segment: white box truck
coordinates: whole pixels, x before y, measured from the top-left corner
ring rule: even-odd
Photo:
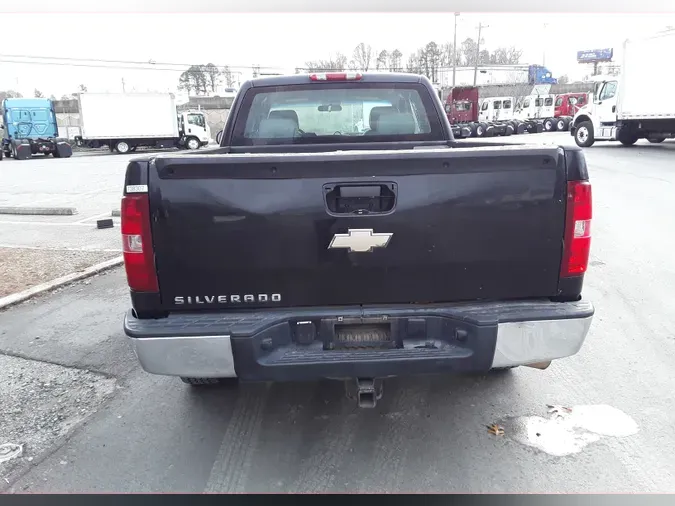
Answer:
[[[135,151],[137,147],[166,148],[173,147],[193,150],[209,144],[211,133],[204,113],[200,111],[177,112],[175,97],[172,93],[83,93],[78,96],[80,117],[80,134],[75,140],[79,146],[94,148],[108,146],[110,150],[121,154]]]
[[[576,113],[570,131],[579,147],[590,147],[597,141],[618,141],[625,146],[631,146],[643,137],[652,143],[659,143],[670,138],[675,138],[675,93],[671,92],[675,78],[675,67],[667,60],[667,56],[675,53],[675,30],[668,30],[645,38],[626,40],[623,47],[623,63],[619,77],[605,76],[601,79],[597,79],[592,101]]]

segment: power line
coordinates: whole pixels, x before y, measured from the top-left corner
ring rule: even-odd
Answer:
[[[172,62],[156,62],[152,60],[147,61],[117,60],[110,60],[94,58],[53,57],[49,56],[18,55],[0,54],[0,58],[21,58],[35,60],[50,60],[47,62],[20,62],[10,61],[10,63],[31,63],[60,64],[66,66],[90,66],[96,68],[129,68],[133,69],[137,67],[131,67],[112,65],[99,66],[97,63],[104,63],[128,65],[145,65],[141,69],[151,69],[160,66],[166,67],[177,66],[184,70],[184,67],[197,66],[205,66],[203,64]],[[286,68],[281,66],[239,65],[233,65],[213,64],[217,67],[227,67],[231,69],[244,69],[248,70],[255,66],[266,69],[281,69]],[[68,62],[94,62],[96,63],[77,64]],[[161,69],[164,70],[179,70],[177,69]],[[53,60],[60,60],[54,63]],[[151,64],[151,68],[146,66]]]
[[[21,65],[41,65],[120,70],[152,71],[163,72],[185,72],[186,67],[194,66],[204,67],[200,64],[156,63],[130,62],[126,64],[118,64],[113,60],[91,60],[72,58],[65,58],[12,55],[0,55],[0,63],[7,63]],[[498,64],[478,65],[473,66],[474,80],[478,70],[489,71],[509,70],[514,71],[524,71],[528,69],[528,64]],[[291,67],[267,66],[254,65],[248,66],[216,65],[217,68],[244,69],[261,74],[272,75],[279,75],[279,72],[262,72],[262,70],[286,69]],[[334,71],[341,72],[345,69],[314,69],[307,67],[294,67],[296,71],[305,72],[329,72]],[[9,60],[4,58],[26,58],[39,59],[62,60],[67,61],[29,61]],[[450,66],[438,66],[435,71],[442,72],[456,70],[460,67],[454,69]],[[182,66],[182,68],[162,68],[167,65]],[[78,63],[82,61],[92,61],[101,63]],[[468,65],[462,68],[468,69],[472,67]],[[242,74],[238,69],[234,73]]]

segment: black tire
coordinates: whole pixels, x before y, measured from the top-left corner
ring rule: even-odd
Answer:
[[[130,152],[131,148],[131,147],[128,142],[127,142],[123,140],[119,141],[115,144],[114,149],[118,154],[126,154]]]
[[[486,126],[484,123],[478,123],[475,128],[475,136],[478,137],[483,137],[485,136]]]
[[[528,130],[527,126],[525,123],[521,123],[519,122],[517,126],[516,133],[518,135],[524,135]]]
[[[617,140],[624,146],[629,147],[634,145],[638,141],[638,136],[629,130],[627,131],[623,129],[619,129],[617,133]]]
[[[562,118],[558,118],[556,121],[556,130],[559,131],[566,131],[567,129],[566,127],[567,125],[564,119]]]
[[[555,131],[556,128],[556,124],[553,118],[546,118],[543,123],[544,131],[546,132],[550,132]]]
[[[0,161],[3,160],[4,156],[4,147],[0,146]]]
[[[658,144],[663,142],[664,140],[665,142],[665,138],[650,138],[647,140],[651,143]],[[1,160],[1,155],[0,158]]]
[[[594,132],[592,123],[589,121],[583,121],[576,126],[574,138],[577,145],[583,148],[592,146],[594,142]]]
[[[515,131],[514,125],[509,123],[509,124],[506,125],[504,133],[504,136],[511,136]]]
[[[563,117],[564,125],[564,131],[569,131],[570,126],[571,124],[572,118],[566,117],[564,119]]]
[[[28,142],[22,141],[12,141],[12,148],[13,158],[17,160],[26,160],[32,158],[32,153],[28,150],[20,150],[18,146],[29,145]]]
[[[217,385],[236,386],[238,382],[237,378],[204,378],[184,377],[180,377],[181,381],[184,383],[194,387],[212,385]]]

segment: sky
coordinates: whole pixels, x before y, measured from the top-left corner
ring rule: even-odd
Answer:
[[[34,89],[39,89],[45,96],[71,94],[83,83],[90,92],[155,91],[175,91],[179,74],[191,64],[213,63],[219,66],[229,65],[245,79],[251,75],[251,65],[260,65],[264,72],[291,72],[306,61],[326,58],[338,51],[349,56],[356,45],[363,41],[373,47],[373,53],[398,48],[406,56],[432,40],[438,43],[453,42],[453,13],[374,13],[142,14],[3,14],[3,36],[0,45],[0,90],[18,90],[25,96],[32,96]],[[588,67],[576,63],[576,51],[614,47],[616,60],[620,61],[622,43],[625,39],[675,26],[675,14],[585,14],[461,13],[458,19],[457,36],[458,43],[468,37],[476,38],[478,22],[489,26],[483,30],[484,47],[489,50],[502,46],[515,46],[523,50],[522,64],[546,64],[556,77],[565,74],[574,80],[588,74]],[[133,63],[107,64],[83,59],[146,62],[142,71]],[[48,57],[29,64],[8,63],[19,60],[16,56]],[[71,58],[75,66],[67,66],[55,58]],[[114,65],[125,68],[97,68],[92,65]]]

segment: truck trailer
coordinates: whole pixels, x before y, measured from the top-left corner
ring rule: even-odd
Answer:
[[[618,141],[625,146],[631,146],[643,137],[652,143],[660,143],[666,139],[675,137],[675,96],[668,88],[675,78],[675,68],[671,65],[662,63],[663,55],[673,54],[675,50],[675,30],[669,30],[643,38],[625,40],[622,69],[619,76],[604,76],[603,80],[598,81],[590,102],[576,113],[570,131],[579,147],[590,147],[597,141]],[[655,87],[655,79],[662,87]]]
[[[170,93],[83,93],[78,96],[81,126],[81,135],[75,138],[78,145],[83,147],[96,148],[108,146],[110,150],[122,154],[135,151],[137,147],[164,148],[175,148],[195,150],[210,143],[211,133],[204,113],[200,111],[177,112],[175,96]]]
[[[5,156],[14,158],[18,160],[25,160],[37,154],[51,155],[56,158],[69,158],[72,154],[72,148],[66,140],[58,138],[58,127],[53,103],[50,99],[38,98],[8,98],[3,101],[3,120],[0,153],[0,160]]]

